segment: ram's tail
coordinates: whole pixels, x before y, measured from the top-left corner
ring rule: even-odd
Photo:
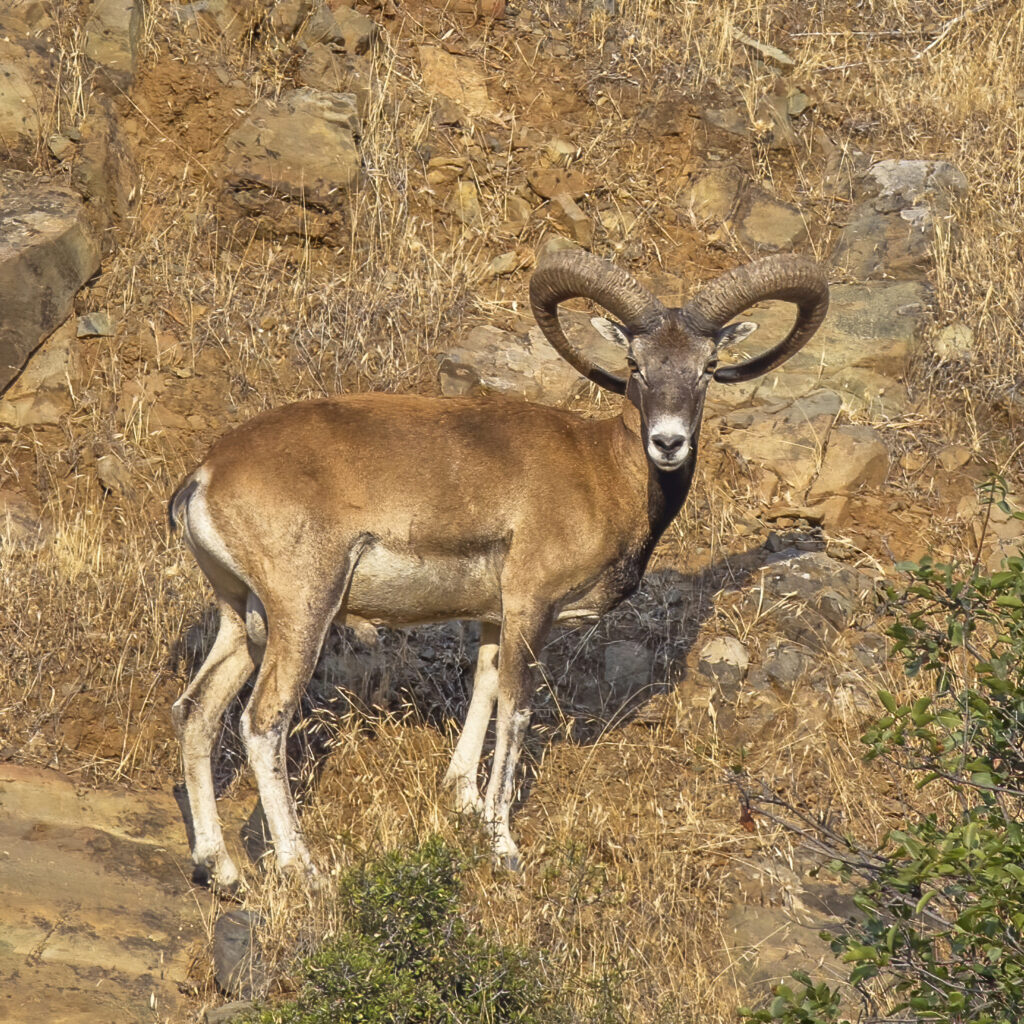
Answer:
[[[186,477],[175,490],[168,502],[168,521],[169,529],[172,534],[183,527],[183,519],[188,501],[198,485],[194,472]]]

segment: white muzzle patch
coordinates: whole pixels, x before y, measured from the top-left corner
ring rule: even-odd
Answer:
[[[648,436],[647,449],[649,457],[654,464],[664,471],[671,471],[679,468],[689,456],[692,448],[689,425],[678,417],[663,417],[648,424]]]

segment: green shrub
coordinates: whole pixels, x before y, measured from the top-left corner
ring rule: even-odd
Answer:
[[[412,851],[391,853],[348,874],[338,888],[347,926],[302,963],[306,983],[297,999],[263,1009],[243,1019],[251,1024],[443,1024],[458,1022],[483,1024],[558,1024],[573,1018],[546,980],[538,958],[521,949],[488,941],[472,932],[458,913],[460,893],[456,856],[436,836]]]
[[[835,989],[795,974],[796,986],[778,986],[768,1007],[739,1011],[747,1021],[789,1024],[837,1024],[842,1002],[860,1001],[865,1021],[937,1021],[946,1024],[1017,1024],[1024,1019],[1024,644],[1024,558],[1009,558],[1001,571],[987,575],[975,565],[960,567],[924,562],[899,566],[911,579],[901,593],[889,592],[895,622],[889,631],[909,675],[927,677],[930,692],[908,704],[883,691],[879,695],[885,713],[865,732],[866,758],[886,760],[892,770],[913,773],[920,787],[942,787],[948,813],[927,815],[889,833],[879,850],[868,850],[823,828],[818,833],[834,853],[833,868],[860,884],[855,900],[862,914],[838,933],[826,935],[834,952],[849,968],[846,985]]]

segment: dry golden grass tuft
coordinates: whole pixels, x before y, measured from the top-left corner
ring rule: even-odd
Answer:
[[[617,16],[591,15],[589,3],[519,5],[530,17],[513,33],[412,4],[391,22],[376,64],[380,87],[361,142],[368,175],[349,206],[350,238],[337,252],[228,234],[217,217],[216,145],[242,105],[291,85],[291,65],[270,42],[181,37],[167,2],[153,4],[147,64],[128,111],[141,165],[141,203],[123,243],[80,303],[108,310],[121,322],[117,339],[85,342],[86,377],[62,428],[4,434],[0,473],[37,498],[46,530],[40,545],[5,545],[0,572],[0,621],[12,624],[0,649],[0,702],[6,751],[97,779],[128,778],[167,786],[178,770],[167,710],[210,640],[209,594],[187,556],[165,533],[165,497],[215,436],[268,405],[344,389],[433,390],[437,357],[452,336],[478,323],[514,324],[523,312],[529,268],[481,287],[478,273],[494,255],[512,249],[529,255],[545,231],[542,221],[509,235],[510,160],[489,172],[492,150],[480,130],[437,127],[420,84],[414,45],[444,35],[482,63],[519,110],[514,129],[571,131],[587,172],[609,185],[604,203],[637,220],[632,232],[597,226],[597,249],[642,273],[662,269],[688,282],[736,260],[736,252],[709,249],[677,210],[688,182],[682,144],[666,163],[663,139],[630,128],[648,97],[730,90],[752,119],[779,73],[733,39],[733,29],[784,48],[797,62],[787,76],[817,98],[819,126],[876,157],[944,157],[965,171],[971,190],[955,224],[942,232],[934,274],[940,325],[960,319],[977,333],[975,360],[951,367],[921,355],[916,378],[936,394],[934,419],[908,428],[938,442],[954,423],[984,447],[1014,412],[1024,361],[1020,54],[1024,51],[1024,8],[1013,2],[968,5],[925,0],[694,3],[621,0]],[[615,987],[628,1021],[733,1021],[742,969],[730,953],[727,927],[738,867],[758,856],[788,856],[788,839],[770,827],[747,832],[729,772],[738,764],[808,807],[826,801],[842,825],[868,839],[904,811],[904,785],[860,764],[856,720],[836,719],[809,733],[796,706],[755,748],[738,749],[688,675],[689,646],[700,622],[640,621],[626,609],[593,637],[560,640],[525,773],[527,795],[514,820],[529,862],[522,876],[495,875],[484,856],[468,874],[469,913],[483,927],[545,950],[584,1006],[591,982]],[[397,640],[388,647],[379,679],[399,686],[392,714],[346,715],[316,704],[315,781],[305,799],[305,821],[317,853],[330,872],[359,856],[438,831],[471,857],[483,848],[474,830],[453,817],[439,783],[464,698],[473,640],[457,631],[427,637],[443,655],[423,663]],[[657,565],[693,574],[694,605],[712,607],[728,575],[723,561],[764,539],[744,496],[706,462],[689,504],[657,555]],[[631,720],[608,707],[585,723],[581,665],[622,635],[643,637],[656,651],[665,694],[652,721]],[[250,896],[270,921],[270,950],[278,966],[333,920],[326,900],[305,900],[269,875]],[[816,155],[753,149],[737,158],[785,195],[825,212],[815,250],[823,253],[843,205],[817,192]],[[426,151],[470,154],[486,218],[481,229],[464,231],[425,188]],[[89,87],[69,28],[60,119],[77,122]],[[106,494],[96,482],[96,458],[112,452],[130,469],[131,487]],[[218,754],[225,779],[242,766],[230,728]],[[528,25],[541,24],[557,50],[539,50]],[[169,365],[153,338],[171,335],[178,352]],[[188,425],[162,426],[153,418],[155,403]],[[251,793],[243,770],[232,792],[242,801]],[[953,416],[943,405],[962,393],[972,396]],[[320,682],[333,679],[333,652],[321,667]],[[761,643],[757,622],[733,623]]]

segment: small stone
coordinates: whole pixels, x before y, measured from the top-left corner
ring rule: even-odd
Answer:
[[[429,46],[418,46],[418,53],[424,90],[429,94],[446,97],[464,113],[474,117],[494,117],[498,112],[497,106],[490,99],[485,78],[475,61],[468,57],[448,53],[439,47]]]
[[[726,446],[736,452],[749,466],[770,470],[784,486],[801,492],[811,483],[818,466],[820,441],[810,430],[796,432],[776,418],[767,417],[745,430],[735,430],[723,439]]]
[[[278,101],[260,100],[225,140],[222,165],[224,182],[223,205],[229,218],[252,217],[263,232],[280,236],[328,240],[340,236],[345,220],[341,210],[347,193],[359,184],[363,167],[354,136],[361,130],[355,96],[348,93],[325,93],[308,87],[283,92]]]
[[[99,266],[100,248],[81,197],[68,188],[41,181],[18,170],[0,170],[0,288],[4,306],[0,323],[0,390],[7,386],[42,340],[71,314],[75,293]]]
[[[76,325],[74,320],[69,319],[50,335],[32,355],[22,371],[5,392],[5,399],[14,400],[46,390],[62,390],[67,392],[70,386],[77,386],[82,377],[81,346],[75,337]]]
[[[848,522],[850,517],[849,510],[850,503],[846,496],[836,495],[826,499],[818,505],[813,506],[814,510],[820,518],[822,525],[835,528],[843,526]]]
[[[950,162],[939,160],[911,160],[887,159],[872,165],[863,177],[863,185],[882,198],[896,200],[891,205],[895,208],[904,208],[918,205],[923,200],[933,201],[937,199],[941,201],[943,210],[947,209],[951,198],[965,196],[970,185],[964,174]]]
[[[741,239],[751,246],[768,251],[792,250],[807,237],[806,219],[801,211],[790,204],[779,201],[764,193],[756,192],[747,201],[747,209],[740,222],[738,233]]]
[[[506,198],[505,212],[508,219],[502,226],[504,231],[519,234],[528,225],[533,213],[533,208],[527,200],[518,195],[512,195]]]
[[[476,187],[472,181],[461,181],[456,184],[450,204],[450,208],[455,215],[464,225],[472,227],[481,227],[484,220]]]
[[[220,916],[215,925],[213,949],[216,982],[220,990],[230,996],[253,997],[265,983],[265,974],[254,934],[261,923],[258,916],[246,910],[232,910]]]
[[[700,651],[699,669],[704,675],[718,683],[720,687],[736,689],[746,675],[750,662],[748,651],[738,639],[726,636],[714,638],[706,643]]]
[[[801,678],[811,664],[811,659],[806,651],[791,643],[779,642],[770,646],[762,666],[767,675],[775,682],[790,687]]]
[[[102,67],[116,85],[131,86],[135,76],[143,26],[142,4],[136,0],[94,0],[85,27],[84,49],[85,55]]]
[[[951,218],[954,200],[966,194],[967,180],[959,170],[945,161],[911,160],[884,160],[869,168],[857,178],[862,201],[854,207],[835,247],[833,261],[847,274],[859,280],[899,278],[912,280],[922,278],[930,267],[935,217]]]
[[[218,1007],[206,1009],[204,1013],[204,1024],[230,1024],[239,1017],[256,1008],[256,1003],[250,1000],[235,1000]]]
[[[481,275],[480,280],[487,281],[502,276],[506,276],[515,272],[522,264],[521,257],[514,251],[509,251],[493,258],[487,265]]]
[[[747,120],[734,109],[729,108],[725,109],[707,109],[701,112],[702,120],[711,127],[732,135],[746,137],[749,133]]]
[[[299,33],[301,39],[313,43],[326,43],[348,54],[360,55],[367,53],[377,40],[379,29],[376,23],[365,15],[351,8],[340,6],[334,10],[325,3],[314,8]]]
[[[553,199],[560,194],[566,194],[573,200],[581,198],[591,189],[589,181],[579,170],[556,167],[547,168],[535,168],[528,173],[527,180],[530,187],[535,193],[545,199]]]
[[[744,182],[742,175],[730,165],[723,165],[706,171],[694,184],[689,194],[689,209],[698,222],[707,220],[719,223],[728,220],[736,207]]]
[[[38,547],[47,531],[40,506],[25,495],[4,486],[0,486],[0,549],[8,539],[16,548],[31,549]]]
[[[545,149],[545,153],[552,163],[565,166],[579,155],[580,151],[579,147],[565,139],[556,138],[549,141]]]
[[[604,652],[604,682],[611,688],[633,691],[649,686],[653,661],[652,653],[645,645],[631,641],[618,641],[608,645]]]
[[[974,356],[975,335],[973,329],[962,323],[956,322],[943,328],[935,340],[933,346],[933,351],[938,358],[945,361],[955,361],[970,362]]]
[[[111,454],[106,454],[97,459],[96,466],[97,479],[105,492],[112,493],[129,493],[131,489],[132,474],[120,459]]]
[[[58,425],[62,417],[72,410],[70,395],[64,390],[45,390],[34,394],[27,394],[14,399],[0,399],[0,425],[17,428],[54,426]]]
[[[107,312],[96,312],[79,317],[77,327],[77,338],[101,337],[113,337],[116,333],[117,327]]]
[[[927,466],[930,461],[927,455],[921,451],[909,451],[902,456],[899,461],[900,468],[909,474],[914,474],[919,472]]]
[[[758,130],[758,140],[760,144],[767,145],[769,149],[777,151],[792,149],[797,144],[797,136],[790,119],[787,99],[785,95],[772,93],[763,97],[757,107],[757,121],[755,126]]]
[[[453,182],[465,174],[469,170],[470,164],[468,158],[451,155],[432,158],[428,163],[426,176],[427,184],[433,186]]]
[[[55,158],[62,161],[74,154],[75,150],[75,144],[65,135],[57,133],[49,136],[48,140],[48,147]]]
[[[585,249],[590,249],[593,243],[594,229],[592,221],[580,208],[567,193],[558,193],[551,201],[551,219],[564,228],[575,242]]]
[[[138,190],[138,174],[127,143],[121,130],[119,116],[112,102],[107,97],[97,96],[92,101],[90,111],[82,126],[81,138],[72,166],[71,183],[85,197],[98,227],[103,233],[105,246],[108,250],[115,244],[114,233],[106,230],[124,221],[130,212]]]
[[[292,38],[299,30],[312,11],[312,0],[276,0],[268,15],[268,25],[272,32],[286,39]]]
[[[456,12],[474,15],[478,19],[495,20],[504,16],[506,9],[506,0],[454,0],[452,7]]]
[[[625,210],[612,209],[599,212],[599,220],[604,230],[611,235],[628,236],[636,229],[637,217]]]
[[[787,112],[790,117],[798,117],[808,110],[816,105],[816,101],[798,88],[795,88],[786,94]]]
[[[852,646],[852,651],[859,662],[866,668],[878,668],[886,661],[888,647],[886,638],[880,634],[874,633],[864,633]]]
[[[440,366],[441,391],[446,395],[493,393],[519,395],[529,400],[551,405],[566,405],[586,388],[586,381],[578,372],[559,356],[536,327],[523,334],[514,334],[486,324],[475,328],[447,353]],[[623,373],[625,358],[621,349],[597,333],[587,316],[568,311],[562,314],[562,321],[570,342],[593,354],[594,359],[613,372]]]
[[[856,603],[848,593],[843,593],[835,589],[826,586],[818,591],[812,602],[813,607],[832,625],[839,631],[845,630],[852,622],[856,609]]]
[[[367,117],[372,105],[375,90],[373,66],[371,57],[339,54],[323,43],[317,43],[307,47],[297,70],[298,84],[326,93],[348,93],[354,95],[359,118]]]
[[[971,461],[972,453],[970,449],[962,445],[948,445],[940,450],[937,454],[937,458],[941,467],[947,472],[953,472],[964,467]]]
[[[543,261],[547,255],[559,251],[565,251],[574,250],[579,248],[575,243],[558,235],[552,235],[545,238],[537,250],[536,257],[538,263]]]

